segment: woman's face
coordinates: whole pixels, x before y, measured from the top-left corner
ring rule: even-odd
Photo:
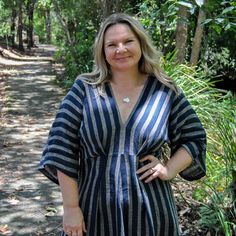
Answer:
[[[110,66],[112,71],[125,71],[133,69],[138,69],[138,64],[142,55],[140,44],[139,40],[127,24],[120,23],[109,27],[106,31],[104,37],[104,46],[105,56],[106,60]]]

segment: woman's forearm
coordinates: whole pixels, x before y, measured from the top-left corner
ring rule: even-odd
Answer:
[[[63,215],[63,229],[67,234],[68,235],[83,235],[83,232],[86,232],[86,228],[84,220],[83,213],[80,207],[79,206],[79,199],[78,186],[76,180],[70,177],[59,171],[57,171],[58,178],[62,195],[63,201],[64,214]]]
[[[166,164],[166,166],[169,170],[175,176],[179,173],[185,169],[189,166],[190,166],[192,162],[192,158],[185,148],[182,147],[178,149],[168,161]]]
[[[66,175],[60,171],[58,169],[57,173],[60,187],[62,195],[63,203],[63,207],[65,208],[70,207],[78,207],[79,198],[78,187],[76,180]]]

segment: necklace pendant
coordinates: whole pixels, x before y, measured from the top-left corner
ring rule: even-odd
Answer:
[[[126,97],[121,100],[125,103],[129,103],[130,102],[130,98],[128,97]]]

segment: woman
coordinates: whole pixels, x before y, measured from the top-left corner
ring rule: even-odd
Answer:
[[[85,234],[91,236],[133,236],[137,235],[160,236],[179,236],[179,229],[176,209],[171,189],[170,182],[178,173],[187,180],[199,179],[205,175],[205,153],[206,139],[205,132],[196,114],[184,96],[175,85],[174,81],[167,77],[161,70],[159,66],[158,55],[146,33],[138,21],[125,14],[113,14],[104,21],[95,42],[95,70],[91,73],[81,75],[76,80],[72,88],[62,102],[58,113],[50,131],[49,137],[39,169],[54,182],[59,183],[62,194],[64,211],[63,220],[63,234],[80,236]],[[167,142],[171,150],[171,157],[164,163],[161,153],[162,148]]]

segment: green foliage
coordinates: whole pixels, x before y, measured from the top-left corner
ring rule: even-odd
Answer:
[[[206,5],[207,18],[204,24],[206,29],[207,34],[205,40],[205,45],[207,46],[202,49],[201,63],[210,74],[218,77],[223,75],[225,80],[235,80],[235,75],[236,69],[235,65],[236,57],[235,45],[236,35],[236,5],[235,1],[231,0],[225,1],[213,0],[209,0],[207,6]]]
[[[46,41],[46,31],[45,26],[44,17],[41,13],[40,11],[36,11],[35,15],[34,16],[35,21],[34,25],[34,29],[35,33],[39,38],[40,43],[45,43]]]
[[[77,54],[77,60],[75,61],[71,54],[69,49],[69,45],[65,44],[61,44],[61,48],[58,53],[57,57],[59,58],[63,58],[63,60],[65,68],[65,72],[64,83],[66,87],[70,87],[73,83],[77,75],[83,73],[91,71],[93,66],[93,50],[92,48],[94,40],[95,34],[95,30],[92,24],[93,23],[85,22],[80,22],[78,28],[75,33],[75,38],[76,42],[74,46]]]
[[[145,0],[140,6],[140,12],[139,17],[141,22],[148,31],[156,46],[158,48],[163,52],[168,51],[172,51],[174,48],[174,41],[169,39],[173,39],[175,33],[177,17],[177,1],[175,0],[163,1],[165,2],[150,0]]]
[[[225,31],[236,31],[236,23],[235,19],[236,15],[236,5],[235,1],[231,0],[225,1],[221,1],[209,0],[207,6],[208,17],[205,22],[205,24],[209,24],[215,31],[218,35]]]
[[[11,13],[9,8],[7,8],[6,3],[5,5],[4,1],[0,1],[0,23],[1,21],[0,28],[0,37],[2,37],[9,36],[11,32],[10,31],[10,26],[11,22],[10,21],[9,16]]]
[[[210,229],[210,231],[216,235],[218,235],[233,236],[235,232],[236,222],[235,210],[231,206],[231,201],[230,192],[228,191],[220,192],[222,193],[216,192],[212,187],[211,195],[208,194],[209,199],[208,204],[202,203],[202,205],[199,212],[201,217],[200,224],[204,227],[208,229]]]
[[[101,16],[96,5],[97,4],[94,0],[93,3],[88,5],[85,1],[76,1],[72,0],[66,1],[58,2],[57,9],[53,9],[60,14],[68,30],[68,33],[67,33],[58,18],[57,21],[56,35],[55,39],[59,48],[58,56],[56,57],[62,59],[65,69],[64,83],[66,87],[70,87],[77,75],[83,73],[87,72],[92,70],[93,62],[93,55],[92,48],[96,33],[98,25],[98,18]],[[89,14],[90,18],[87,18]]]
[[[225,70],[227,68],[228,70],[232,68],[232,69],[235,74],[236,70],[236,63],[235,59],[231,58],[230,52],[228,48],[227,48],[221,47],[223,48],[220,48],[216,51],[211,50],[213,49],[209,49],[209,53],[207,61],[208,61],[207,66],[205,69],[208,74],[213,76],[220,75],[220,72]]]
[[[197,182],[198,186],[193,194],[193,197],[204,204],[201,209],[201,224],[217,234],[222,231],[227,235],[231,235],[233,227],[236,223],[236,216],[233,209],[235,198],[232,186],[236,182],[233,178],[236,168],[236,126],[235,122],[236,112],[236,100],[231,93],[224,94],[219,90],[213,87],[210,79],[202,69],[197,70],[185,65],[177,65],[173,63],[175,57],[171,54],[167,59],[162,61],[163,66],[168,75],[174,79],[178,85],[184,92],[186,96],[196,111],[202,122],[207,132],[207,156],[206,160],[207,168],[207,178]]]

